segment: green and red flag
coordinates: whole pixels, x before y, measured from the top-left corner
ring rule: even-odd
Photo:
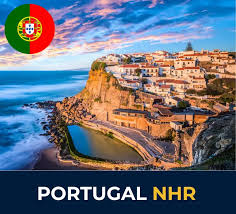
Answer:
[[[32,4],[25,4],[16,8],[11,12],[7,18],[5,25],[5,34],[8,41],[11,46],[18,51],[27,54],[32,54],[40,52],[49,46],[54,37],[55,29],[55,25],[53,19],[47,10],[40,6]]]

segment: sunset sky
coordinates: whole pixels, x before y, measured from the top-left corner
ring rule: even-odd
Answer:
[[[92,61],[101,56],[111,53],[121,53],[150,52],[158,50],[166,50],[171,52],[182,51],[185,47],[187,42],[191,41],[195,50],[208,49],[218,49],[230,51],[234,51],[235,41],[235,0],[206,0],[202,1],[196,0],[78,0],[36,0],[32,1],[24,0],[1,0],[0,5],[0,70],[50,70],[86,68],[90,67]],[[4,24],[9,13],[16,7],[26,3],[32,3],[37,4],[47,9],[53,17],[56,25],[56,30],[55,37],[51,45],[44,51],[38,54],[32,55],[21,54],[10,47],[4,35]]]

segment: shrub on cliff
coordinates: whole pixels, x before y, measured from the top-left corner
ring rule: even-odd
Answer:
[[[235,94],[231,93],[226,93],[224,94],[218,99],[220,103],[224,103],[222,104],[229,103],[233,103],[231,102],[235,101]]]
[[[193,89],[190,89],[186,90],[186,93],[189,94],[196,94],[197,92],[197,91]]]
[[[169,129],[166,133],[166,135],[164,139],[167,140],[174,141],[176,136],[175,130],[173,129]]]
[[[123,61],[123,64],[129,64],[131,61],[131,57],[127,57],[129,58],[125,58]]]
[[[216,78],[215,74],[207,74],[206,77],[207,80],[214,79]]]
[[[107,67],[106,63],[97,61],[94,61],[92,64],[91,68],[93,71],[97,70],[101,70],[105,71],[106,65]]]
[[[178,108],[183,109],[185,109],[191,105],[186,101],[180,101],[178,104]]]

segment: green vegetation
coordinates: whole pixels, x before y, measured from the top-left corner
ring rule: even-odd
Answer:
[[[235,93],[226,93],[221,96],[220,97],[218,100],[220,103],[225,103],[223,104],[227,103],[231,103],[235,101]]]
[[[225,78],[221,79],[217,79],[212,82],[213,85],[215,86],[227,88],[231,90],[232,90],[234,89],[235,91],[235,86],[236,84],[235,79],[228,78]]]
[[[114,136],[112,132],[108,132],[110,133],[105,134],[106,136],[112,139],[114,139]]]
[[[207,74],[206,78],[207,80],[214,79],[216,78],[215,74]]]
[[[65,147],[67,146],[69,150],[70,155],[75,159],[79,161],[86,162],[93,162],[98,163],[102,161],[107,161],[101,158],[92,157],[85,155],[84,155],[77,151],[74,145],[72,138],[66,125],[64,127],[64,132],[66,139],[66,144],[63,146]]]
[[[197,91],[193,89],[189,89],[185,91],[187,92],[185,93],[190,94],[197,94]]]
[[[137,68],[135,71],[135,75],[138,76],[140,76],[142,72],[141,69]]]
[[[181,168],[181,170],[185,169],[186,170],[235,170],[235,144],[234,144],[229,148],[227,149],[223,152],[218,155],[213,157],[205,162],[199,165],[194,166],[185,168]]]
[[[185,109],[191,105],[186,101],[181,101],[179,102],[177,107],[181,109]]]
[[[143,78],[142,78],[141,82],[143,83],[141,84],[147,84],[148,82],[148,80]]]
[[[176,136],[176,133],[174,129],[169,129],[166,133],[166,137],[163,139],[167,140],[174,141]]]
[[[123,62],[125,64],[129,64],[131,61],[131,57],[127,57],[129,58],[125,58]]]
[[[213,107],[215,103],[213,100],[201,100],[201,103],[207,103],[210,108],[213,109]]]
[[[184,163],[180,160],[179,160],[174,161],[180,165]]]
[[[131,94],[135,92],[135,90],[134,89],[121,86],[117,80],[116,79],[115,83],[111,84],[114,86],[116,86],[114,87],[121,91],[128,91],[130,95]]]
[[[136,109],[141,110],[142,109],[142,105],[135,104],[133,105]]]
[[[101,70],[105,71],[106,65],[107,67],[106,63],[97,61],[95,61],[92,63],[91,70],[95,71],[96,70]]]
[[[113,77],[113,74],[111,73],[107,73],[107,82],[110,82],[111,77]]]
[[[220,101],[224,103],[228,102],[232,101],[231,102],[235,100],[235,96],[231,96],[234,95],[235,87],[235,79],[223,78],[225,79],[216,79],[211,82],[213,83],[208,84],[206,89],[204,89],[200,91],[196,91],[192,89],[187,90],[186,93],[189,94],[195,94],[199,96],[203,96],[207,95],[214,96],[218,96],[222,95],[220,99]]]
[[[102,103],[101,97],[98,97],[94,99],[94,102],[97,102]]]

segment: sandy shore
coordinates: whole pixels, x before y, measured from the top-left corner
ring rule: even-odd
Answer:
[[[57,157],[57,153],[58,151],[56,147],[53,147],[42,151],[40,155],[39,159],[36,163],[33,168],[33,170],[96,170],[93,168],[89,168],[89,167],[82,164],[78,165],[80,166],[75,166],[71,163],[67,163],[59,161]]]

